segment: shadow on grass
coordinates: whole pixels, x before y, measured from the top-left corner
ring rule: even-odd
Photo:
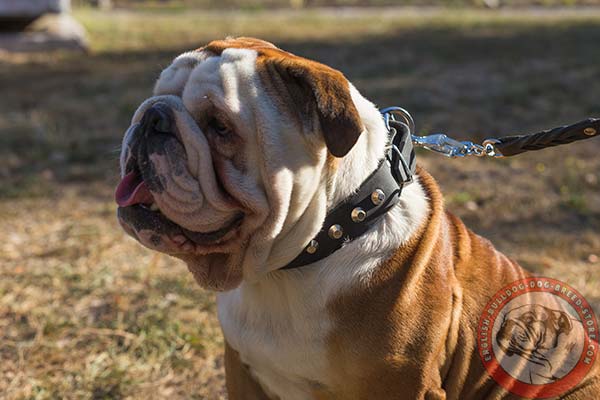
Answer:
[[[385,35],[320,41],[279,41],[275,38],[267,38],[287,50],[338,68],[369,98],[380,106],[401,105],[411,111],[423,131],[443,130],[462,138],[480,139],[485,136],[540,129],[600,114],[597,95],[600,90],[600,52],[596,51],[600,38],[600,24],[579,21],[571,24],[512,26],[503,24],[474,26],[467,30],[458,26],[430,29],[402,29]],[[151,94],[152,84],[162,68],[166,67],[174,56],[201,43],[191,43],[178,48],[156,51],[100,54],[85,56],[61,55],[49,60],[37,60],[23,64],[0,63],[0,85],[8,96],[0,97],[0,176],[5,182],[0,190],[0,199],[36,196],[59,192],[62,185],[96,182],[109,188],[116,179],[120,139],[136,106]],[[600,145],[598,140],[588,145],[596,151],[581,151],[580,158],[593,157]]]

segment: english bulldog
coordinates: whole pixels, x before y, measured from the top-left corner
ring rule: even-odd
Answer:
[[[388,130],[377,108],[360,94],[339,71],[279,49],[271,43],[251,38],[216,40],[199,49],[179,55],[160,75],[152,96],[139,107],[124,138],[121,157],[121,181],[117,187],[118,218],[125,231],[147,247],[183,260],[201,287],[217,291],[218,316],[226,342],[225,357],[227,389],[230,399],[487,399],[516,398],[488,377],[475,346],[478,319],[486,302],[501,287],[528,274],[484,239],[469,231],[458,218],[444,210],[442,195],[433,178],[420,167],[412,183],[404,188],[398,203],[365,233],[318,262],[292,269],[280,269],[300,254],[321,229],[327,213],[354,193],[383,159],[389,139]],[[564,398],[581,400],[599,398],[600,375],[597,368]]]
[[[524,304],[511,309],[503,316],[502,323],[495,339],[502,351],[509,358],[499,357],[501,363],[505,369],[518,376],[521,381],[539,385],[550,384],[563,377],[573,369],[577,363],[585,341],[585,330],[581,321],[573,318],[557,304],[552,308],[539,304]]]

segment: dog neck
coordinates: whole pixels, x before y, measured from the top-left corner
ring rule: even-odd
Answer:
[[[286,398],[307,398],[306,382],[328,382],[327,337],[335,323],[327,308],[333,300],[346,293],[358,296],[367,288],[379,266],[416,233],[427,217],[430,208],[425,192],[416,175],[415,181],[404,188],[399,203],[369,231],[322,260],[298,269],[273,271],[253,283],[245,282],[235,290],[218,294],[217,300],[219,320],[226,340],[234,348],[264,389],[276,395],[286,394]],[[358,142],[348,155],[341,160],[334,176],[330,177],[327,205],[329,209],[351,195],[376,168],[384,153],[387,142],[387,131],[376,108],[353,90],[354,100],[366,127]],[[278,370],[276,365],[286,366],[286,370]]]
[[[328,169],[329,175],[324,176],[324,181],[322,185],[326,194],[326,204],[321,204],[326,207],[327,212],[355,193],[363,183],[379,166],[385,155],[386,147],[389,143],[389,134],[382,117],[375,105],[366,99],[350,83],[350,90],[353,101],[358,111],[365,129],[352,149],[344,158],[335,159],[336,167]],[[370,254],[385,255],[395,250],[404,242],[409,239],[419,226],[426,216],[428,209],[427,198],[416,176],[415,181],[403,189],[399,203],[382,218],[372,229],[362,236],[347,244],[341,249],[320,261],[300,269],[310,271],[325,269],[319,275],[326,273],[337,263],[347,264],[341,261],[344,253],[355,254],[357,249],[372,241],[377,251],[369,250]],[[269,282],[275,275],[280,280],[279,274],[272,272],[264,276],[265,282]],[[314,217],[314,213],[306,213],[302,218],[309,218]],[[301,220],[297,224],[307,226],[312,225]],[[358,268],[364,269],[359,263]],[[349,276],[355,275],[351,272]]]
[[[370,276],[379,264],[390,256],[397,248],[414,234],[425,219],[429,210],[427,197],[416,175],[415,181],[404,188],[399,203],[389,212],[369,231],[324,259],[305,267],[295,270],[271,272],[256,282],[244,283],[236,291],[237,295],[226,293],[218,296],[223,298],[241,295],[255,297],[251,304],[260,299],[272,304],[292,301],[293,297],[298,296],[298,301],[316,301],[324,305],[325,299],[336,294],[340,289],[352,287],[354,284],[367,282]],[[348,155],[338,161],[337,169],[327,180],[327,211],[354,193],[362,183],[378,166],[385,153],[385,148],[388,143],[388,132],[377,108],[367,100],[351,85],[352,96],[365,128],[358,141]],[[308,292],[316,287],[327,288],[318,296],[312,296]],[[279,292],[273,297],[264,293]],[[257,306],[264,311],[269,305]]]
[[[379,165],[380,160],[384,157],[385,147],[389,143],[388,133],[380,113],[374,105],[363,97],[351,84],[350,89],[353,101],[360,115],[364,126],[364,130],[352,150],[344,157],[339,159],[338,166],[333,172],[328,185],[327,206],[328,211],[356,192],[369,175],[376,170]]]

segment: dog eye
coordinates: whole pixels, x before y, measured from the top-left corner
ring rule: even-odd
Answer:
[[[217,135],[224,137],[228,136],[230,134],[230,130],[228,126],[218,119],[216,118],[212,118],[208,125]]]

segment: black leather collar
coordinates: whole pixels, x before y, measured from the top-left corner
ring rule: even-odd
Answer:
[[[402,122],[391,120],[387,122],[390,136],[390,146],[379,166],[361,185],[355,194],[347,198],[328,213],[318,234],[309,242],[298,256],[281,269],[293,269],[308,265],[327,257],[339,249],[345,244],[361,236],[377,223],[383,215],[392,209],[399,201],[403,187],[412,182],[416,166],[416,160],[409,127]]]

